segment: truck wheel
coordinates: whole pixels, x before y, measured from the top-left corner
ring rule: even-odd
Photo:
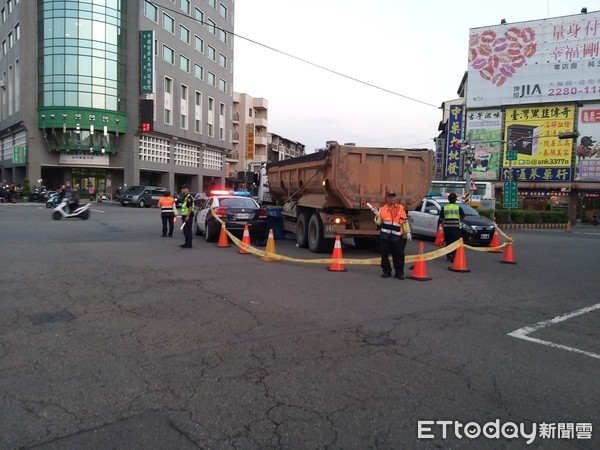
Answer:
[[[311,217],[308,226],[308,231],[307,235],[308,241],[308,245],[310,249],[313,253],[322,253],[332,249],[334,243],[334,239],[325,239],[324,236],[323,224],[321,219],[318,213],[314,213]]]
[[[308,224],[309,222],[307,213],[300,213],[297,220],[296,229],[296,239],[298,247],[303,248],[307,248],[309,244],[308,243]]]

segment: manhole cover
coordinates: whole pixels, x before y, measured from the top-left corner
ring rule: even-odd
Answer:
[[[29,316],[29,318],[34,325],[42,325],[50,323],[67,322],[75,318],[74,315],[67,311],[58,311],[56,312],[46,312]]]

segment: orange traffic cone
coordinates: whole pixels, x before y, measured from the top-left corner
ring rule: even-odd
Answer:
[[[273,261],[277,260],[270,255],[276,254],[275,242],[274,240],[273,231],[274,230],[270,229],[265,250],[265,254],[262,258],[263,261],[267,261],[268,262]]]
[[[226,231],[225,225],[223,224],[222,223],[221,227],[219,239],[217,246],[218,247],[230,247],[230,245],[228,241],[228,237]]]
[[[438,231],[437,231],[435,239],[434,244],[435,245],[439,247],[443,247],[445,246],[443,230],[441,223],[438,227]]]
[[[419,244],[417,260],[413,267],[414,269],[412,274],[408,278],[419,281],[424,281],[431,280],[431,278],[427,277],[426,270],[426,265],[424,257],[423,259],[424,245],[422,241]]]
[[[248,244],[246,245],[251,246],[250,236],[249,232],[248,225],[245,225],[243,233],[242,242],[244,244]],[[245,247],[240,246],[238,253],[241,254],[248,254],[251,252],[249,252],[243,248]]]
[[[507,243],[506,249],[502,263],[511,264],[517,264],[514,257],[512,236],[508,236],[508,245]]]
[[[490,244],[490,247],[495,248],[493,247],[498,247],[501,245],[499,237],[498,230],[496,229],[495,228],[494,233],[492,240]],[[491,253],[502,253],[502,250],[499,248],[496,249],[488,251]]]
[[[568,221],[565,231],[565,232],[570,233],[572,233],[572,227],[570,221]]]
[[[457,249],[455,254],[453,263],[452,267],[447,268],[450,270],[457,272],[471,272],[467,269],[465,252],[463,245],[460,245]]]
[[[345,272],[344,264],[339,261],[343,259],[342,252],[341,243],[339,235],[336,238],[332,256],[333,261],[328,268],[329,271],[341,271]]]

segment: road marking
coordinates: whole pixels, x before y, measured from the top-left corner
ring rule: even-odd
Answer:
[[[543,321],[531,326],[527,326],[507,334],[510,336],[532,342],[585,355],[593,358],[600,359],[600,354],[589,352],[579,349],[531,337],[529,335],[544,328],[570,319],[577,316],[588,313],[595,310],[600,309],[600,303],[574,311],[565,315],[559,316],[549,320]]]

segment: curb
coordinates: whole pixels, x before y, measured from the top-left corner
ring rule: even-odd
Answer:
[[[496,224],[500,229],[507,230],[514,229],[537,228],[566,228],[568,224],[564,223],[533,223],[531,224]]]

